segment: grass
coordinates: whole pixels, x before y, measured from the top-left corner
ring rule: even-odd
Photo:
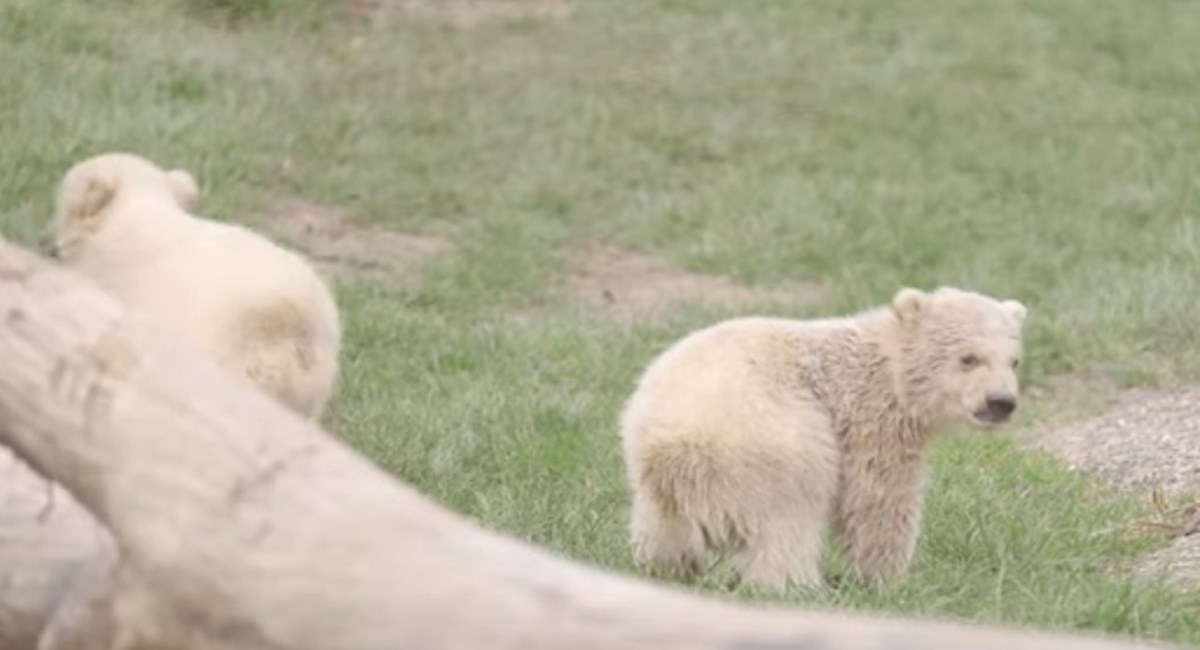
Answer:
[[[352,444],[441,502],[481,522],[590,563],[633,572],[625,540],[626,500],[614,420],[640,369],[672,339],[733,311],[695,308],[628,328],[609,325],[555,300],[534,323],[509,318],[529,302],[547,297],[576,242],[607,239],[693,270],[722,273],[764,290],[807,277],[830,286],[824,304],[781,312],[797,316],[839,313],[885,301],[898,284],[958,284],[1021,299],[1030,307],[1026,383],[1080,370],[1104,373],[1125,384],[1170,384],[1200,377],[1195,298],[1200,287],[1200,60],[1194,54],[1200,11],[1183,1],[1066,0],[1055,3],[816,1],[616,0],[579,2],[568,20],[506,20],[463,31],[428,21],[396,19],[373,30],[347,19],[336,2],[198,2],[191,0],[3,0],[0,16],[0,223],[5,235],[31,243],[45,223],[55,185],[69,164],[106,149],[126,149],[193,170],[202,184],[204,213],[230,219],[250,215],[284,196],[342,205],[360,219],[454,239],[458,248],[434,262],[415,293],[364,282],[338,286],[348,330],[336,426]],[[1146,511],[1045,459],[1020,453],[1007,437],[959,436],[938,445],[919,562],[908,580],[878,593],[854,588],[788,595],[790,602],[1200,642],[1198,595],[1132,581],[1120,569],[1150,543],[1091,534]],[[1050,401],[1021,411],[1026,424],[1057,409]],[[700,588],[723,593],[715,577]]]

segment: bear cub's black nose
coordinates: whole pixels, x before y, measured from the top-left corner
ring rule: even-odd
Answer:
[[[1006,418],[1011,415],[1016,408],[1016,398],[1010,395],[989,395],[986,400],[986,404],[989,411],[995,416],[1002,418]]]

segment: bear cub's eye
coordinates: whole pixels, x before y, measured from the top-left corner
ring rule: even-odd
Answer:
[[[961,365],[966,369],[970,369],[979,365],[981,361],[977,355],[973,354],[968,354],[961,357],[960,360]]]

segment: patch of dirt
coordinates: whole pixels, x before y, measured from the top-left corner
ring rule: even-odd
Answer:
[[[1200,387],[1185,387],[1171,390],[1124,392],[1116,401],[1114,407],[1097,416],[1038,434],[1035,446],[1060,456],[1071,468],[1088,472],[1124,489],[1141,489],[1160,488],[1169,493],[1200,492]]]
[[[1117,527],[1140,534],[1161,534],[1172,540],[1171,544],[1139,559],[1137,570],[1140,575],[1159,577],[1181,585],[1200,586],[1200,504],[1192,500],[1200,496],[1200,385],[1163,390],[1138,389],[1120,392],[1109,409],[1099,415],[1059,427],[1041,431],[1032,440],[1032,446],[1060,457],[1072,469],[1088,473],[1124,490],[1148,493],[1154,497],[1158,512],[1156,516]],[[1163,500],[1168,497],[1183,497],[1184,505],[1168,508]]]
[[[724,276],[697,274],[678,269],[656,258],[609,245],[596,245],[583,250],[574,259],[563,288],[571,301],[604,318],[626,323],[652,318],[672,308],[688,304],[725,307],[736,307],[764,301],[793,305],[815,304],[823,298],[823,289],[815,283],[803,283],[783,289],[766,292],[756,291]]]
[[[259,218],[265,227],[310,257],[326,277],[337,279],[367,278],[409,286],[417,281],[426,263],[433,257],[450,249],[453,244],[441,238],[400,233],[373,225],[355,222],[344,210],[312,203],[295,201],[279,206]]]
[[[1145,555],[1139,559],[1136,572],[1141,577],[1163,581],[1174,586],[1187,589],[1193,589],[1200,586],[1200,534],[1193,533],[1188,535],[1175,537],[1170,545]]]
[[[572,9],[570,0],[346,0],[352,13],[375,20],[394,14],[437,21],[459,29],[468,29],[491,20],[520,18],[559,19],[567,17]]]

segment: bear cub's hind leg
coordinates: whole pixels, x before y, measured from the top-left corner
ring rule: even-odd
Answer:
[[[763,520],[760,525],[744,533],[744,537],[733,557],[733,562],[744,581],[769,589],[780,590],[789,586],[818,587],[822,585],[820,565],[829,507],[828,502],[802,504],[808,507],[789,508]]]
[[[659,505],[651,495],[641,491],[635,494],[632,505],[631,520],[632,543],[636,564],[664,569],[673,576],[692,578],[699,574],[706,549],[705,541],[698,525],[679,514]]]

